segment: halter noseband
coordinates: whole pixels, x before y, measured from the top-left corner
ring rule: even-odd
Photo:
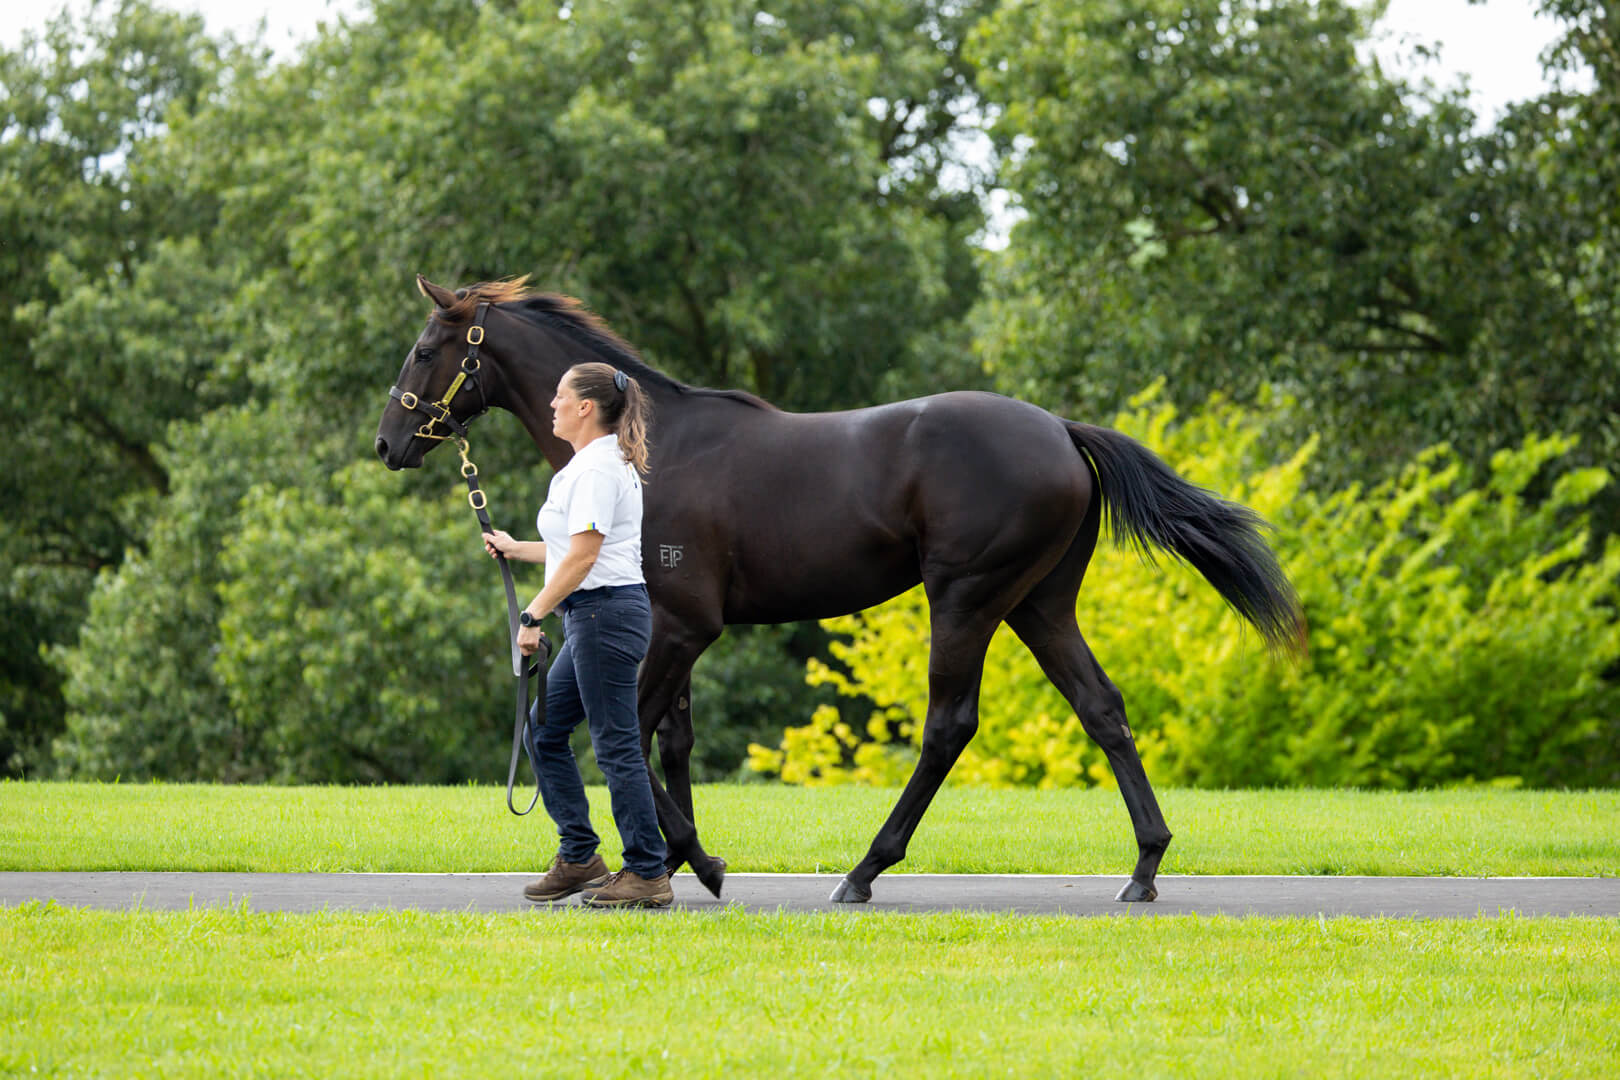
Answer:
[[[455,438],[464,444],[468,435],[467,426],[451,414],[450,404],[460,389],[470,381],[474,385],[478,384],[477,375],[480,369],[479,350],[485,335],[483,322],[490,304],[483,301],[477,306],[473,323],[466,331],[467,354],[462,361],[459,372],[442,397],[437,402],[425,403],[417,394],[403,390],[397,385],[390,388],[389,395],[408,410],[422,413],[429,418],[414,433],[416,437],[440,441]],[[482,414],[489,408],[479,385],[480,408],[466,423]],[[435,428],[441,423],[453,434],[438,434]]]

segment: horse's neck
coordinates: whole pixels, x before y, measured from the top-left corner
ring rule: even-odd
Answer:
[[[554,470],[562,468],[573,456],[572,446],[552,433],[553,416],[550,404],[561,376],[571,365],[566,352],[551,335],[523,325],[524,333],[531,335],[515,353],[519,358],[502,372],[504,391],[499,405],[515,415]]]
[[[514,351],[518,359],[503,372],[504,393],[499,405],[514,414],[554,469],[560,469],[575,453],[568,443],[556,437],[552,431],[553,416],[550,404],[562,375],[575,363],[586,358],[611,361],[547,331],[524,324],[525,337],[520,348]],[[651,400],[655,427],[667,406],[677,397],[662,385],[644,383],[643,390]]]
[[[542,404],[537,412],[530,404],[513,401],[508,404],[508,408],[519,420],[554,471],[562,468],[573,456],[574,451],[568,443],[556,437],[552,432],[552,415],[548,405]]]
[[[554,469],[559,469],[573,457],[572,447],[552,433],[553,414],[550,405],[560,378],[575,363],[586,358],[613,361],[564,337],[516,317],[510,321],[519,335],[502,372],[502,394],[496,403],[514,414]],[[722,397],[690,398],[658,380],[645,380],[641,387],[651,401],[653,436],[663,453],[696,452],[726,438],[736,422],[735,410],[742,409],[754,414],[751,406]]]

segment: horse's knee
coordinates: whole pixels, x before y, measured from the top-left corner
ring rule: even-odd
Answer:
[[[688,759],[695,745],[695,739],[686,734],[660,730],[658,737],[660,758],[665,761]]]
[[[657,736],[661,758],[666,761],[673,758],[679,760],[689,757],[695,743],[695,738],[688,718],[671,713],[666,715],[657,728]]]

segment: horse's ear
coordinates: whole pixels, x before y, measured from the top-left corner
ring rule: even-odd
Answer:
[[[439,309],[448,309],[457,302],[457,298],[453,292],[431,282],[422,275],[417,273],[416,278],[417,287],[422,294],[432,300]]]

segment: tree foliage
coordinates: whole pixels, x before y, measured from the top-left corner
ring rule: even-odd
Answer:
[[[117,570],[98,574],[75,642],[55,648],[53,659],[65,678],[66,730],[54,740],[55,769],[67,776],[240,780],[254,775],[256,753],[214,671],[222,573],[217,556],[234,529],[239,491],[277,465],[285,482],[300,460],[286,445],[266,442],[264,430],[282,411],[266,416],[250,409],[220,409],[196,425],[177,429],[159,459],[172,478],[171,491],[145,532],[144,550],[130,553]]]
[[[20,452],[0,485],[0,769],[10,774],[382,779],[472,769],[470,704],[485,690],[429,680],[442,705],[366,695],[350,661],[364,649],[356,617],[383,589],[369,544],[405,565],[431,548],[446,565],[478,564],[476,538],[442,515],[456,479],[440,455],[408,476],[364,473],[385,389],[425,312],[409,283],[418,270],[453,283],[529,272],[543,287],[582,296],[658,365],[691,382],[745,386],[791,409],[843,408],[940,389],[989,384],[1082,418],[1119,406],[1153,374],[1184,408],[1219,388],[1241,405],[1297,400],[1270,418],[1284,446],[1321,438],[1300,482],[1326,493],[1399,476],[1432,442],[1448,440],[1470,476],[1488,475],[1491,451],[1547,430],[1581,436],[1562,465],[1606,464],[1617,452],[1615,171],[1620,152],[1614,17],[1602,0],[1542,0],[1568,31],[1549,59],[1594,81],[1527,104],[1483,130],[1455,94],[1393,81],[1364,58],[1365,14],[1345,0],[1091,0],[1057,7],[1014,0],[872,0],[868,2],[379,0],[280,61],[147,0],[101,0],[0,55],[0,351]],[[796,675],[823,633],[807,627],[730,631],[695,673],[700,776],[729,775],[744,745],[828,702]],[[549,476],[510,416],[480,420],[474,447],[500,524],[522,529]],[[1000,254],[975,249],[987,172],[966,139],[993,119],[1003,182],[1027,216]],[[394,625],[372,630],[381,668],[505,655],[472,630],[416,637]],[[1612,486],[1558,519],[1594,516],[1593,566],[1620,513]],[[1531,507],[1555,495],[1554,469],[1540,470],[1520,498]],[[408,604],[425,598],[432,565],[401,576]],[[835,738],[849,703],[817,721]],[[283,587],[309,601],[277,605]]]
[[[1620,365],[1612,211],[1592,204],[1613,164],[1590,146],[1613,102],[1610,80],[1589,97],[1556,97],[1523,107],[1499,129],[1481,131],[1458,91],[1408,86],[1360,58],[1369,15],[1346,0],[1096,0],[1059,9],[1013,0],[979,26],[971,47],[987,98],[1000,109],[995,131],[1011,154],[1003,178],[1028,214],[991,277],[991,297],[978,320],[980,349],[1004,389],[1062,408],[1114,406],[1142,381],[1145,364],[1184,406],[1218,390],[1250,403],[1267,386],[1299,398],[1302,431],[1322,431],[1330,453],[1317,467],[1334,483],[1393,472],[1425,445],[1444,439],[1481,467],[1492,447],[1550,428],[1581,435],[1585,462],[1609,461],[1620,444]],[[1596,29],[1573,34],[1582,53],[1602,51],[1605,4],[1548,4]],[[1605,496],[1603,519],[1612,527],[1620,504]]]
[[[237,527],[223,552],[219,652],[213,669],[226,690],[231,712],[255,743],[255,778],[323,782],[451,782],[470,776],[495,777],[505,715],[489,706],[510,687],[503,592],[478,545],[468,510],[461,499],[418,500],[410,518],[397,514],[394,487],[370,462],[350,465],[317,489],[257,486],[246,496]]]
[[[50,738],[63,722],[59,676],[44,663],[44,652],[74,636],[94,574],[119,563],[126,549],[141,542],[144,516],[169,485],[157,451],[169,421],[197,416],[229,395],[210,370],[217,318],[187,319],[220,294],[212,271],[197,244],[198,206],[209,198],[158,169],[172,115],[199,107],[216,92],[230,63],[248,63],[204,35],[200,16],[168,12],[141,0],[94,8],[82,22],[62,12],[41,35],[25,33],[19,49],[0,54],[0,353],[17,444],[27,447],[0,476],[0,501],[8,508],[0,530],[0,769],[11,775],[45,767]]]
[[[268,700],[333,698],[334,717],[353,722],[360,704],[334,681],[298,699],[292,671],[250,651],[233,611],[270,586],[278,560],[235,556],[266,505],[316,517],[327,503],[347,507],[328,479],[365,460],[387,382],[425,314],[409,283],[418,269],[454,282],[532,272],[547,288],[583,295],[656,363],[691,381],[747,386],[792,407],[829,407],[906,394],[940,371],[970,370],[962,319],[978,289],[968,238],[982,221],[972,190],[942,183],[972,81],[959,44],[984,4],[753,5],[735,0],[587,5],[379,0],[368,17],[331,28],[286,64],[203,38],[198,20],[171,17],[142,0],[123,0],[6,58],[7,70],[38,75],[14,83],[27,115],[6,130],[6,212],[19,214],[39,175],[37,144],[66,131],[57,214],[69,223],[38,238],[38,259],[0,266],[41,424],[72,416],[76,427],[7,492],[60,490],[45,520],[7,523],[9,637],[18,643],[1,735],[16,733],[11,771],[42,768],[50,739],[66,725],[57,762],[69,772],[260,777],[439,775],[429,745],[452,770],[467,766],[444,731],[390,763],[358,736],[330,762],[312,744],[337,729],[288,731],[262,713]],[[480,423],[476,452],[506,523],[526,520],[547,476],[517,424],[495,416]],[[730,713],[804,699],[790,640],[819,635],[732,634],[713,669],[757,673],[756,692],[727,694]],[[376,509],[399,535],[427,520],[448,479],[435,458],[420,475],[382,478],[401,498]],[[107,99],[121,125],[76,135],[83,97],[124,79],[131,68],[149,83]],[[36,580],[66,550],[75,562],[77,594],[49,593]],[[85,247],[73,208],[89,199],[106,219],[106,245]],[[328,626],[299,655],[303,671],[327,670],[313,653],[353,644]],[[164,700],[206,710],[190,736],[164,714]],[[402,657],[418,645],[392,625],[372,645]],[[97,684],[105,641],[119,651],[117,689]],[[381,732],[408,714],[396,711],[365,716]],[[39,660],[41,645],[56,657],[66,690]],[[209,446],[213,459],[177,459],[181,446]],[[191,520],[204,489],[213,508],[206,523]],[[316,594],[344,595],[335,580],[309,583]],[[85,593],[101,573],[77,644]],[[138,671],[153,692],[129,692]]]

